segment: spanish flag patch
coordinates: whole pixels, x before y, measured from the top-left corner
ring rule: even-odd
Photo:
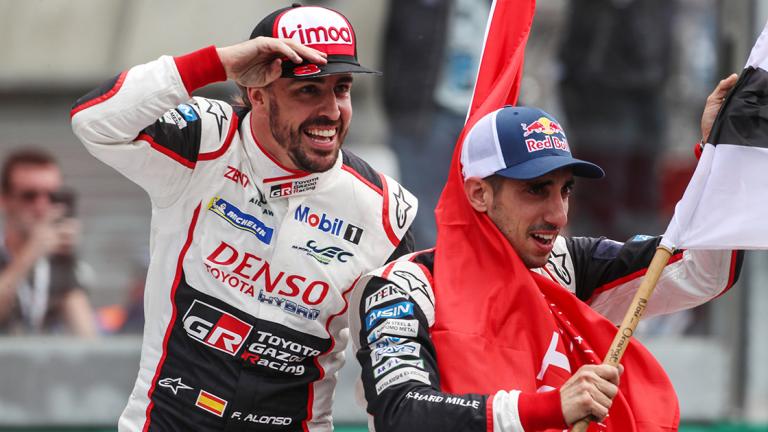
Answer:
[[[196,406],[216,415],[222,417],[227,404],[227,401],[203,390],[201,390],[196,401]]]

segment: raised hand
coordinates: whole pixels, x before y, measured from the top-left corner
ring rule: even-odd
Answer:
[[[225,69],[228,78],[245,87],[264,87],[280,77],[283,57],[297,64],[301,63],[305,60],[315,64],[327,64],[325,53],[303,45],[291,39],[280,39],[265,37],[258,37],[235,45],[217,49],[218,54]]]

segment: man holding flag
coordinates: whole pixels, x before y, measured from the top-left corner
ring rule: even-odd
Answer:
[[[677,431],[679,411],[675,393],[662,368],[639,343],[629,342],[620,370],[600,362],[660,239],[638,236],[623,244],[604,239],[566,238],[559,235],[567,223],[568,200],[574,176],[598,178],[604,174],[598,166],[572,158],[565,134],[553,116],[534,108],[500,106],[516,102],[523,51],[531,21],[534,2],[497,1],[494,5],[468,124],[455,151],[449,178],[436,213],[439,226],[437,248],[402,258],[359,279],[350,301],[350,328],[362,369],[362,380],[372,429],[379,430],[560,430],[584,417],[598,420],[592,430],[635,431]],[[662,274],[657,295],[647,306],[649,316],[694,307],[723,293],[734,283],[739,273],[740,254],[728,251],[678,251]],[[708,99],[701,130],[706,137],[725,94],[736,83],[733,76],[722,81]]]

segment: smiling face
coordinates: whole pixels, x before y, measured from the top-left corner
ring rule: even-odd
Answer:
[[[545,265],[553,248],[556,237],[567,223],[568,203],[574,183],[571,168],[562,168],[531,180],[517,180],[496,176],[484,179],[472,178],[468,179],[465,186],[470,202],[476,210],[486,212],[508,241],[528,268],[537,268]]]
[[[351,74],[340,74],[322,77],[302,79],[281,78],[264,88],[249,89],[249,95],[253,108],[252,127],[256,138],[265,149],[283,165],[288,168],[314,172],[325,172],[334,165],[347,132],[352,115],[351,97],[352,79]]]

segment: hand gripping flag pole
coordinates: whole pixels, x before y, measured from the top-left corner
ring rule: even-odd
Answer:
[[[603,364],[618,366],[625,351],[629,344],[630,340],[638,325],[663,270],[672,255],[673,251],[661,245],[656,251],[653,257],[649,267],[627,311],[616,335],[604,359]],[[571,432],[585,432],[589,425],[589,419],[582,419],[573,425]]]
[[[718,114],[701,158],[681,200],[676,205],[675,212],[632,303],[606,356],[603,363],[617,366],[642,315],[663,269],[675,248],[698,249],[768,249],[768,225],[763,222],[768,205],[764,195],[768,189],[768,176],[764,174],[768,162],[768,117],[763,112],[768,102],[768,22],[765,27],[755,43],[745,67],[737,83],[725,100]],[[584,432],[590,422],[585,419],[575,423],[572,432]]]

